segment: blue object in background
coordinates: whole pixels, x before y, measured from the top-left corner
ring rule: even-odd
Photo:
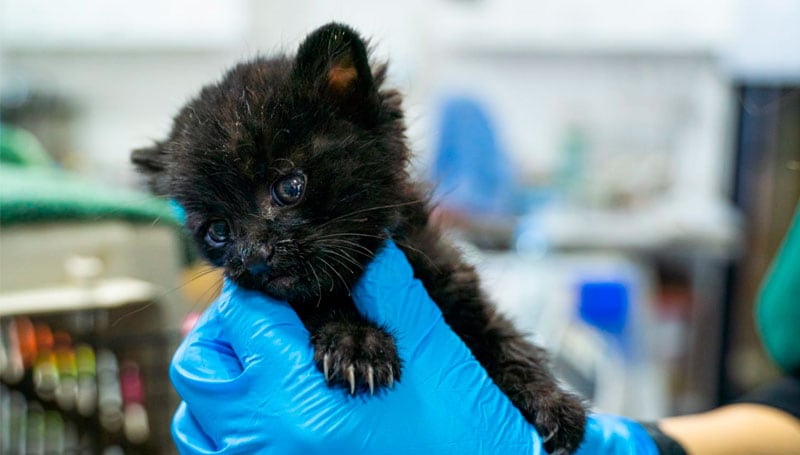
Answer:
[[[436,199],[448,207],[463,211],[469,214],[510,214],[513,209],[513,204],[516,193],[515,179],[510,161],[499,147],[489,118],[483,107],[477,101],[467,98],[451,98],[445,102],[442,110],[440,136],[432,172],[433,181],[437,185],[435,193]]]
[[[630,299],[628,286],[624,282],[618,281],[584,281],[579,286],[579,315],[582,320],[624,343],[626,329],[628,322]]]

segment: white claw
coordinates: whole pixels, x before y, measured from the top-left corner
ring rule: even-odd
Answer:
[[[351,395],[355,395],[355,378],[354,367],[355,366],[351,365],[347,367],[347,379],[350,385],[350,391]]]
[[[393,370],[392,366],[390,364],[388,365],[387,365],[389,370],[388,385],[391,388],[393,388],[394,383]]]
[[[546,443],[552,439],[558,431],[558,426],[556,426],[556,428],[551,431],[547,436],[542,439],[542,443]]]
[[[369,387],[370,391],[370,395],[374,395],[374,371],[372,366],[368,366],[367,376],[367,380]]]
[[[325,355],[324,353],[323,364],[323,370],[326,383],[329,382],[330,357],[328,353],[326,353]]]

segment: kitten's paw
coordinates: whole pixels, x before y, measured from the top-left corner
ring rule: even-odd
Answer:
[[[542,439],[545,450],[549,453],[557,455],[563,455],[575,452],[583,439],[586,419],[585,409],[581,401],[571,394],[557,390],[547,396],[539,397],[535,406],[535,414],[533,422]]]
[[[374,326],[349,322],[330,322],[321,328],[312,339],[315,349],[315,360],[329,384],[338,384],[346,386],[352,395],[358,390],[369,391],[371,395],[379,387],[393,387],[394,381],[399,380],[401,367],[395,344],[394,338],[383,330]]]

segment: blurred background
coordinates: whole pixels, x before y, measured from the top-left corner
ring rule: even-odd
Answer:
[[[415,176],[436,186],[436,221],[446,227],[481,273],[486,291],[538,341],[553,351],[557,370],[566,383],[592,400],[596,409],[648,419],[703,410],[722,404],[780,374],[763,351],[752,320],[760,283],[792,219],[800,190],[800,0],[513,1],[509,0],[310,1],[112,0],[3,0],[0,7],[0,453],[55,453],[80,448],[85,453],[173,453],[167,425],[178,400],[167,379],[168,362],[186,327],[214,297],[219,279],[195,259],[166,203],[148,197],[128,160],[130,151],[164,137],[178,108],[205,84],[218,79],[234,62],[262,54],[293,51],[308,31],[331,20],[349,23],[371,39],[376,61],[389,59],[389,83],[404,92]]]

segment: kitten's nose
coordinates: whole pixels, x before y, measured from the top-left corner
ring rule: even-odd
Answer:
[[[272,245],[263,245],[247,259],[245,266],[250,274],[255,275],[260,275],[269,271],[269,261],[273,254],[273,249]]]
[[[254,263],[247,266],[248,272],[252,275],[260,275],[264,274],[269,271],[269,266],[263,262],[257,262],[259,263]]]

